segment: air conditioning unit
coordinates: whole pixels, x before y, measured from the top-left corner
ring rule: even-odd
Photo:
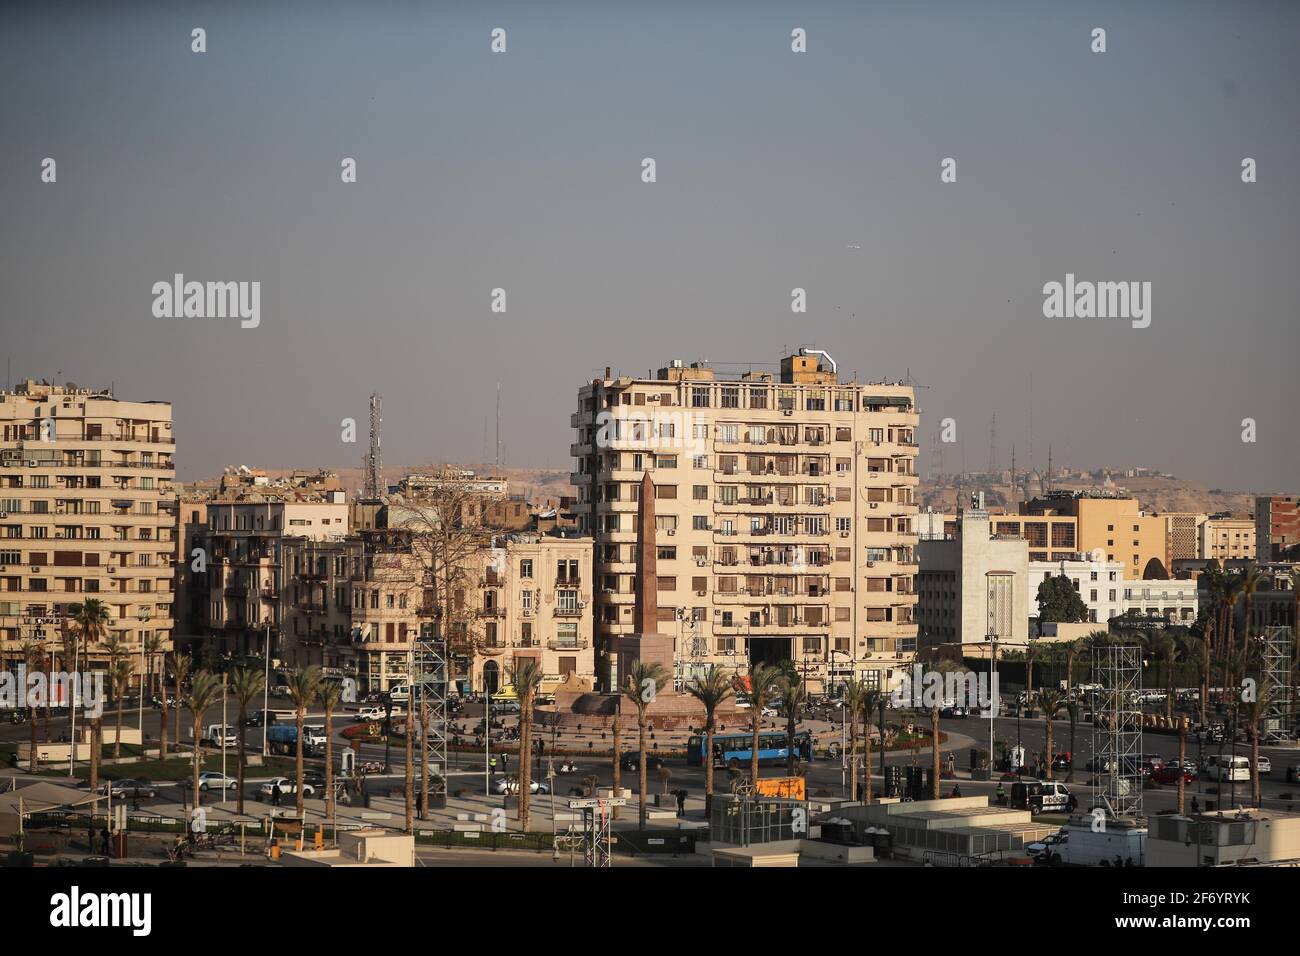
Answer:
[[[701,596],[702,597],[706,595],[708,593],[704,590],[700,590],[696,591],[697,596]]]
[[[794,411],[790,409],[787,409],[783,410],[783,415],[788,416],[792,416],[793,412]]]
[[[35,573],[39,573],[41,569],[40,566],[31,566],[30,568],[31,572]]]
[[[668,535],[671,536],[675,535],[675,529],[668,529],[667,532]]]
[[[866,562],[866,567],[874,567],[876,562],[870,560]]]
[[[840,533],[840,537],[845,538],[849,537],[849,532],[847,531],[841,531]]]

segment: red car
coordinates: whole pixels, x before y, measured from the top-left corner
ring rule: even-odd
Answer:
[[[1184,784],[1192,784],[1196,778],[1194,773],[1189,769],[1168,765],[1164,765],[1153,768],[1149,777],[1157,784],[1176,785],[1181,773]]]

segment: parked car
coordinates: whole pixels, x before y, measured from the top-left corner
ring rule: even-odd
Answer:
[[[326,781],[325,775],[322,771],[314,770],[304,770],[303,781],[304,779],[304,794],[309,793],[308,786],[314,790],[324,790]],[[335,774],[335,779],[341,779],[340,775]]]
[[[969,716],[967,708],[955,705],[947,705],[940,710],[940,714],[941,718],[950,719],[963,719]]]
[[[623,770],[637,771],[639,768],[639,754],[635,752],[623,754],[619,764]],[[665,762],[661,758],[651,755],[646,760],[647,770],[658,770],[665,766]]]
[[[771,706],[764,706],[760,712],[762,717],[773,718],[781,717],[781,713],[778,708]]]
[[[1260,775],[1271,774],[1271,762],[1269,757],[1262,755],[1260,755],[1257,762],[1258,766],[1257,768]]]
[[[1233,755],[1225,755],[1221,758],[1217,755],[1212,755],[1206,759],[1205,765],[1201,768],[1201,773],[1205,778],[1220,781],[1248,781],[1251,777],[1249,761],[1245,756]]]
[[[371,706],[361,707],[353,720],[360,722],[381,722],[386,718],[387,710],[385,706]],[[404,714],[403,706],[393,704],[391,712],[393,716],[400,716]]]
[[[1062,752],[1056,754],[1053,758],[1052,766],[1054,770],[1070,770],[1072,763],[1072,754],[1069,752]]]
[[[263,783],[259,789],[259,794],[263,797],[270,798],[277,788],[281,795],[291,795],[296,794],[297,788],[295,780],[283,776],[273,778],[269,781]],[[308,798],[314,795],[316,787],[306,781],[308,776],[304,773],[303,795]]]
[[[1290,764],[1285,771],[1285,778],[1288,783],[1300,783],[1300,764]]]
[[[1195,774],[1192,770],[1171,765],[1162,765],[1154,769],[1150,776],[1153,782],[1164,785],[1176,785],[1180,776],[1182,777],[1184,784],[1189,784],[1195,781]]]
[[[111,784],[112,796],[135,799],[152,799],[157,796],[157,789],[150,781],[135,779],[125,778],[119,780],[102,783],[98,788],[98,793],[107,795]]]
[[[244,725],[248,727],[261,727],[264,723],[268,726],[274,725],[278,720],[277,715],[271,711],[258,711],[246,717]]]
[[[1050,835],[1043,840],[1032,843],[1025,847],[1025,851],[1030,857],[1037,859],[1055,850],[1062,845],[1068,842],[1068,832],[1063,829]]]
[[[211,790],[234,789],[239,785],[237,779],[218,772],[205,771],[200,773],[199,780],[199,788],[201,792]],[[187,776],[181,785],[188,789],[193,789],[193,779]]]
[[[516,794],[519,788],[518,779],[513,777],[500,777],[493,781],[493,792],[497,794]],[[548,783],[530,780],[530,794],[550,794],[550,789]]]

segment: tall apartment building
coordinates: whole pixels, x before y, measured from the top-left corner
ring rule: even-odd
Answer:
[[[916,410],[913,388],[902,384],[842,382],[829,358],[823,368],[814,352],[783,357],[779,372],[724,373],[707,364],[675,361],[652,377],[606,376],[581,387],[571,425],[577,430],[574,515],[594,539],[596,667],[603,689],[608,689],[610,638],[633,633],[637,497],[643,475],[652,475],[655,497],[659,633],[674,635],[676,677],[683,681],[715,664],[744,673],[753,663],[790,660],[804,672],[812,689],[827,687],[851,675],[887,686],[915,652],[914,593]]]
[[[172,416],[170,403],[120,401],[109,391],[26,381],[0,395],[0,591],[0,658],[16,660],[23,641],[34,640],[59,649],[71,605],[93,598],[106,605],[112,617],[108,628],[138,660],[144,639],[160,637],[162,653],[170,650],[173,626],[173,574],[175,511]],[[108,656],[101,645],[88,648],[90,667],[106,666]]]
[[[1220,562],[1247,560],[1254,559],[1256,555],[1256,530],[1254,518],[1251,514],[1222,513],[1209,516],[1198,530],[1199,543],[1197,557],[1206,560],[1216,560]]]
[[[1300,496],[1257,496],[1255,500],[1256,548],[1257,561],[1264,562],[1300,559],[1300,501]]]

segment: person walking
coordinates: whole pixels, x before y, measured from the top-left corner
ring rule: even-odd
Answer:
[[[688,793],[687,789],[677,789],[675,793],[677,804],[677,817],[685,817],[685,806]]]
[[[281,789],[278,782],[273,782],[271,795],[272,799],[272,805],[278,808],[281,804]]]

